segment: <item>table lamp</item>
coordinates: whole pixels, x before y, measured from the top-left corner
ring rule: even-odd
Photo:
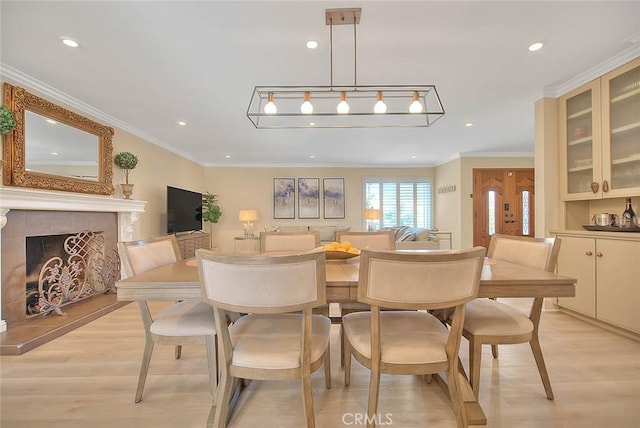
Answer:
[[[244,228],[245,237],[253,237],[254,233],[253,232],[253,224],[252,222],[258,219],[257,210],[247,209],[245,210],[240,210],[239,215],[239,221],[245,221]]]
[[[378,209],[369,208],[364,210],[364,214],[363,216],[364,218],[367,222],[367,229],[369,232],[377,230],[375,228],[374,220],[380,220],[381,216],[381,211],[382,210]]]

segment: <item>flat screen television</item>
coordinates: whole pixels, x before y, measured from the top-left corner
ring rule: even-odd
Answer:
[[[174,234],[184,232],[198,231],[202,230],[202,194],[197,192],[191,191],[170,186],[167,186],[167,233]]]

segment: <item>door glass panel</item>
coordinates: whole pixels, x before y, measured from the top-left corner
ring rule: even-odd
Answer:
[[[530,235],[529,229],[530,221],[530,212],[529,195],[529,191],[526,190],[521,192],[522,208],[521,206],[522,217],[522,235]]]
[[[488,216],[487,214],[488,222],[488,235],[492,235],[496,233],[496,207],[495,203],[496,197],[495,191],[492,190],[487,193],[488,198],[487,202]]]
[[[611,189],[620,189],[640,187],[640,66],[610,80],[610,133],[611,184]]]

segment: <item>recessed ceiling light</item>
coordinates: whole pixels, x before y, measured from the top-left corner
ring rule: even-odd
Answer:
[[[176,122],[179,126],[183,126],[183,127],[187,125],[188,124],[184,121],[178,121]]]
[[[51,152],[51,155],[56,156],[58,156],[58,153],[56,152]]]
[[[315,157],[315,155],[309,155],[309,158],[314,159]]]
[[[51,119],[45,119],[46,121],[47,122],[51,124],[56,124],[57,122],[55,120]]]
[[[466,127],[472,127],[474,124],[471,122],[467,122],[463,125]]]
[[[231,157],[231,155],[225,155],[226,160],[227,159],[230,159]]]
[[[535,42],[528,47],[528,50],[533,52],[536,51],[540,50],[543,46],[544,44],[541,42]]]
[[[317,124],[314,122],[309,122],[309,126],[314,126]]]
[[[306,46],[307,48],[312,50],[317,48],[318,44],[318,42],[313,40],[306,42]]]
[[[68,37],[61,37],[61,41],[65,46],[73,48],[77,48],[79,45],[79,43],[73,39]]]
[[[413,156],[412,154],[411,159],[415,159],[418,157],[414,155]]]

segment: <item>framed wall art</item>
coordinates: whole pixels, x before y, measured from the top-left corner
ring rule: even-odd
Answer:
[[[344,178],[323,178],[324,219],[345,219],[345,201],[344,182]]]
[[[295,178],[274,178],[274,219],[295,219]]]
[[[319,178],[298,178],[298,218],[303,219],[316,219],[320,218],[319,182]]]

